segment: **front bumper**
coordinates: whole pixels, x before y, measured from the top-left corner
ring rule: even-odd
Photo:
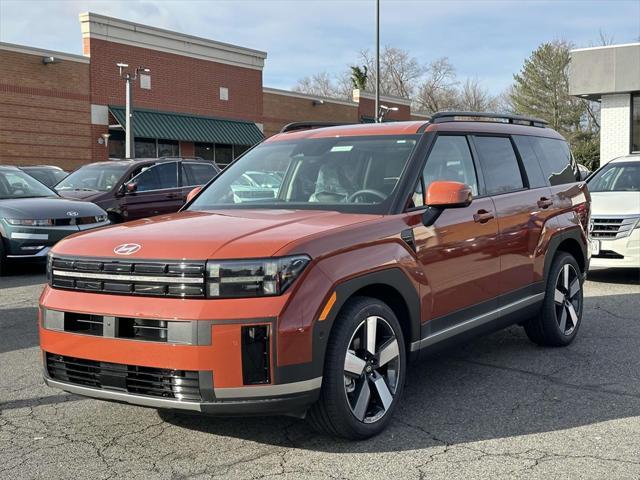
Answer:
[[[635,228],[629,236],[612,240],[600,240],[600,251],[599,255],[592,255],[590,264],[590,268],[624,268],[633,267],[640,268],[640,228]]]

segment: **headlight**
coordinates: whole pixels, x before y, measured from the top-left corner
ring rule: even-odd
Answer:
[[[5,219],[9,224],[19,226],[49,226],[53,225],[53,219],[27,219],[29,220],[21,219]]]
[[[207,284],[207,293],[209,298],[223,298],[246,297],[273,296],[282,294],[300,274],[311,260],[307,255],[294,256],[275,258],[222,261],[208,261],[206,266]]]

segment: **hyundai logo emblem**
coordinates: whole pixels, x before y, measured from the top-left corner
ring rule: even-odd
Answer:
[[[80,214],[76,211],[68,211],[67,210],[66,215],[72,217],[76,217]]]
[[[114,253],[120,255],[131,255],[137,252],[141,249],[141,245],[134,243],[128,243],[122,244],[114,248]]]

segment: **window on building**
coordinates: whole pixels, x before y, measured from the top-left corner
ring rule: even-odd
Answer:
[[[206,160],[214,161],[214,147],[212,143],[194,143],[194,153],[196,157],[202,158]]]
[[[108,140],[108,144],[109,158],[125,158],[125,135],[124,131],[120,130],[109,130],[110,136]]]
[[[634,153],[640,152],[640,94],[633,94],[632,97],[632,102],[631,135],[631,152]]]
[[[224,101],[228,101],[229,99],[229,91],[227,87],[220,87],[219,92],[220,100]]]
[[[162,140],[158,139],[158,157],[175,157],[179,156],[180,150],[179,146],[179,142],[175,140]]]
[[[135,158],[157,158],[157,148],[156,139],[144,138],[135,138]]]
[[[487,192],[490,196],[519,190],[523,188],[524,186],[517,158],[509,138],[499,137],[475,137],[474,142],[479,155]]]
[[[252,146],[244,145],[234,145],[234,159],[241,155],[248,150]]]
[[[215,163],[221,168],[225,168],[233,159],[233,145],[217,144],[215,146]]]

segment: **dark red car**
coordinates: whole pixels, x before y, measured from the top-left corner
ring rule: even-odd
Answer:
[[[56,193],[66,198],[85,200],[97,204],[107,212],[112,223],[117,223],[157,215],[176,212],[184,205],[187,195],[194,187],[205,184],[221,171],[214,163],[198,158],[188,158],[166,157],[162,158],[127,160],[114,160],[89,164],[80,167],[55,186]]]

